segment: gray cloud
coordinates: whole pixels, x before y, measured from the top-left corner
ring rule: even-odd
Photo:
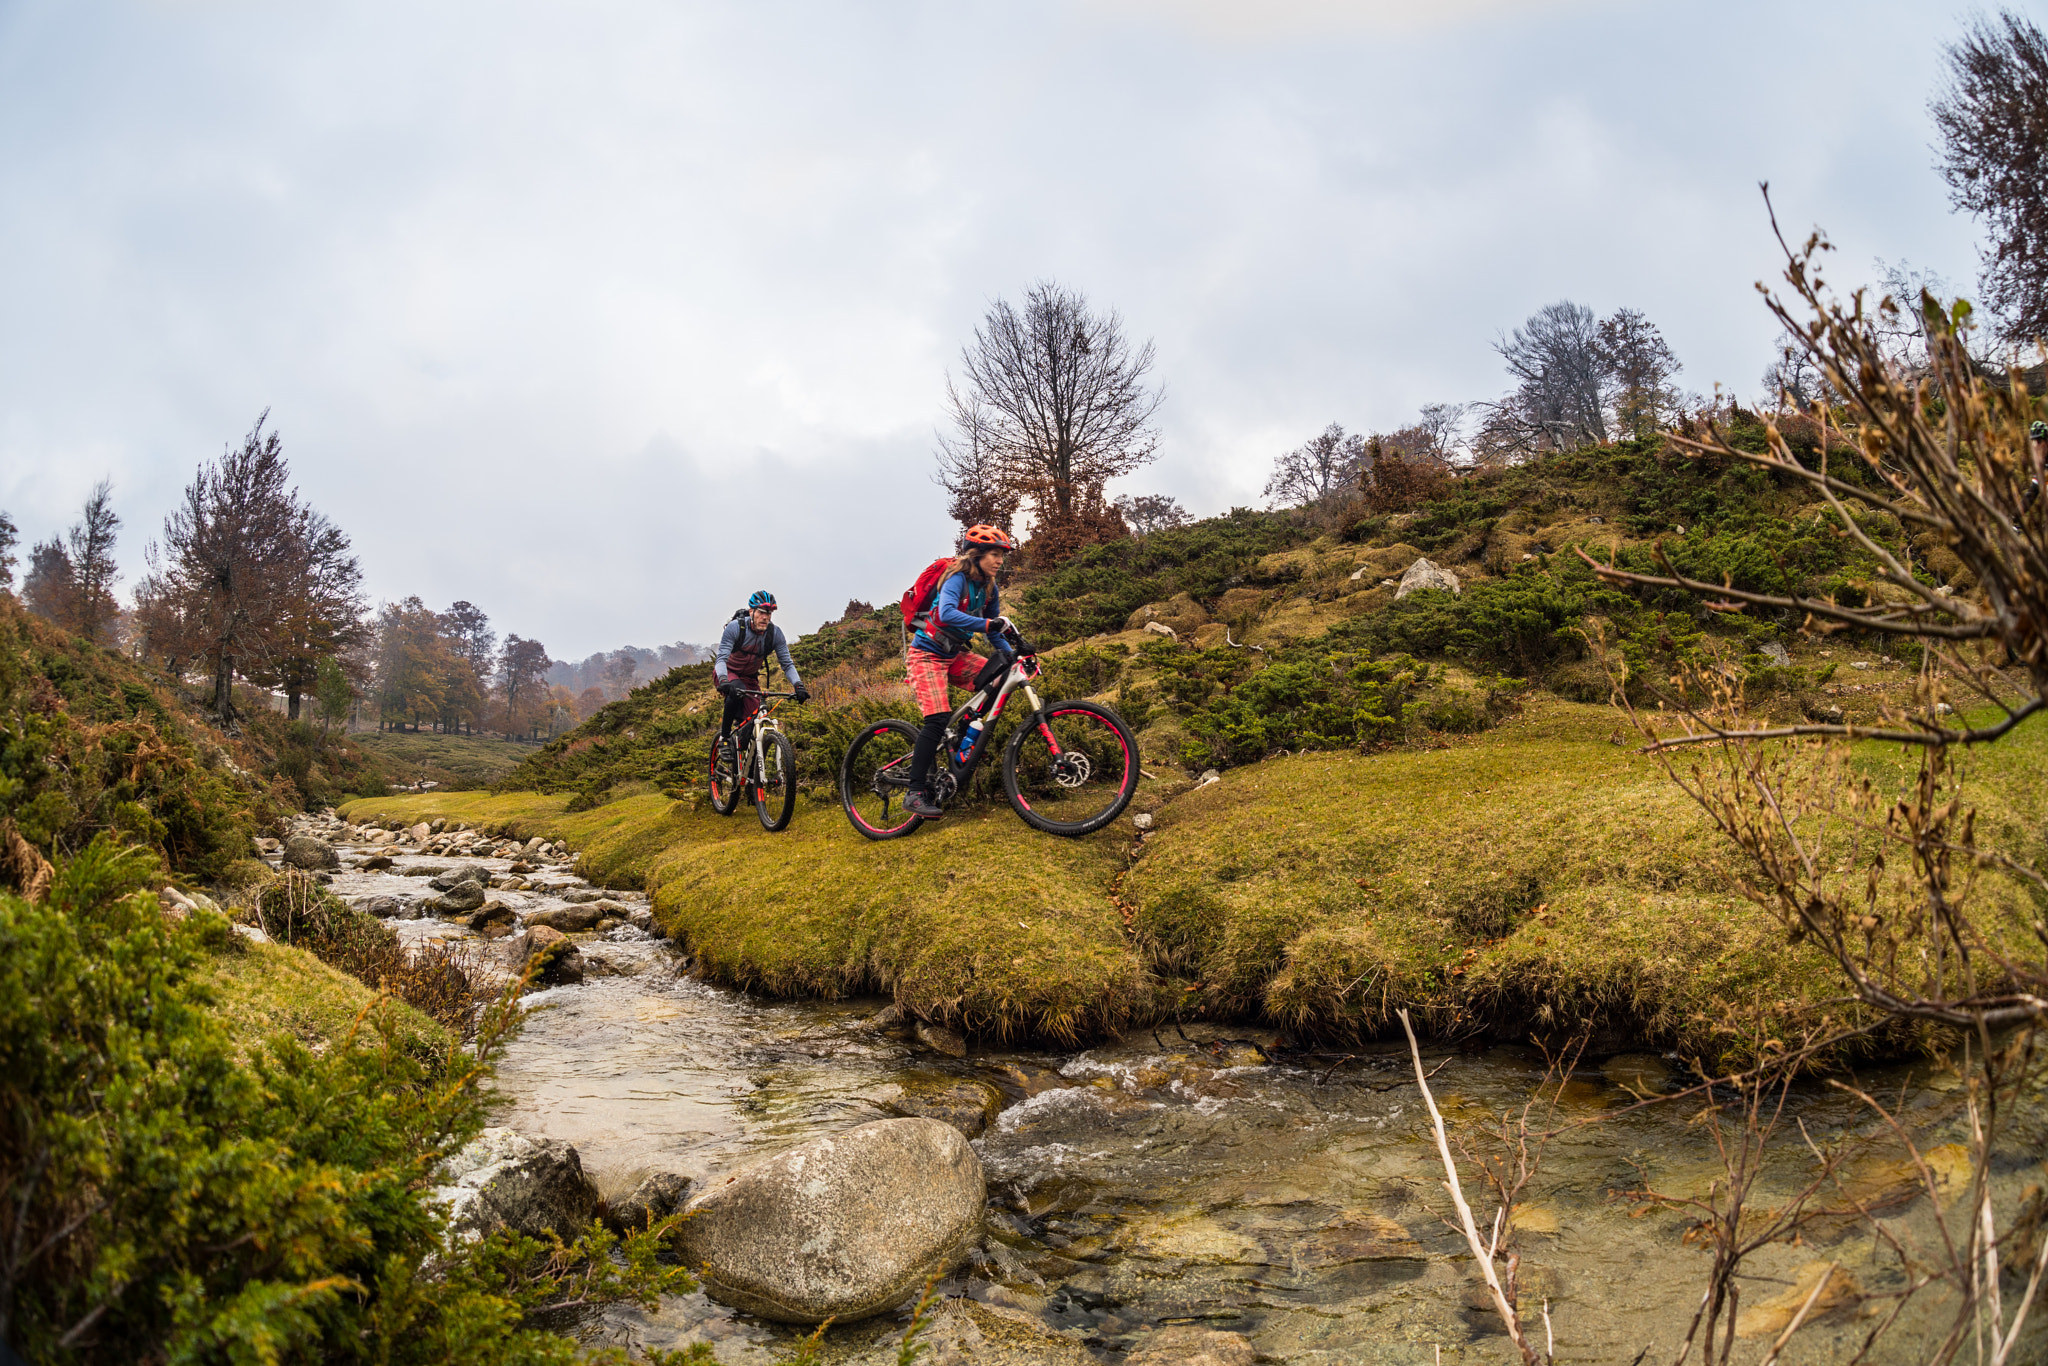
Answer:
[[[37,537],[60,527],[102,473],[115,477],[130,567],[193,469],[270,406],[307,492],[355,535],[377,594],[470,599],[565,657],[619,644],[708,638],[740,593],[771,585],[803,628],[855,597],[890,597],[947,535],[927,462],[946,369],[989,301],[1048,275],[1076,284],[1157,342],[1167,401],[1161,462],[1128,482],[1209,512],[1254,500],[1272,455],[1323,425],[1395,426],[1424,402],[1492,396],[1503,386],[1490,340],[1553,298],[1643,308],[1666,329],[1694,387],[1753,390],[1773,332],[1749,285],[1775,268],[1755,182],[1770,178],[1788,226],[1828,225],[1851,273],[1878,255],[1973,278],[1972,229],[1946,212],[1923,109],[1955,18],[1906,4],[1820,5],[1227,5],[1127,0],[1092,6],[833,5],[272,7],[15,4],[0,16],[0,501]]]

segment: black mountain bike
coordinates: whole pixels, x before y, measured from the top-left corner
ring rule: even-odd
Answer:
[[[762,827],[773,833],[787,828],[793,814],[796,791],[796,763],[794,749],[773,714],[776,701],[794,697],[793,693],[751,692],[764,703],[750,720],[722,741],[713,737],[708,764],[709,784],[713,808],[719,815],[732,815],[745,794],[752,797]]]
[[[1123,811],[1133,796],[1140,776],[1137,744],[1125,723],[1112,709],[1082,700],[1043,704],[1029,682],[1042,672],[1035,651],[1019,637],[1007,636],[978,678],[973,695],[952,715],[931,775],[932,797],[942,806],[964,786],[979,764],[1007,698],[1021,687],[1033,711],[1003,749],[1002,775],[1012,809],[1028,824],[1051,835],[1080,836],[1105,827]],[[869,724],[850,744],[839,775],[842,800],[854,829],[876,841],[908,835],[924,822],[904,808],[917,725],[890,718]]]

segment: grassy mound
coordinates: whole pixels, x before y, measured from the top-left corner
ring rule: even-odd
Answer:
[[[767,837],[743,814],[726,820],[650,792],[574,813],[563,796],[434,794],[351,803],[351,819],[449,819],[570,842],[593,879],[649,888],[659,917],[720,981],[783,996],[887,990],[914,1012],[991,1033],[1075,1040],[1174,1015],[1267,1019],[1308,1035],[1354,1037],[1385,1032],[1396,1008],[1415,1008],[1440,1032],[1597,1033],[1723,1059],[1809,1017],[1842,992],[1838,974],[1814,948],[1787,945],[1783,929],[1738,893],[1719,838],[1605,708],[1542,698],[1501,728],[1426,751],[1306,754],[1253,765],[1156,807],[1157,830],[1134,860],[1121,834],[1068,842],[1034,834],[1000,809],[948,819],[905,840],[874,845],[853,834],[836,807],[804,801],[789,833]],[[1992,827],[2026,836],[2048,811],[2048,725],[2033,725],[1979,757],[1970,793]],[[2006,887],[2006,918],[2023,931],[2032,905]],[[1872,749],[1861,762],[1896,779],[1897,756]]]
[[[1110,892],[1126,863],[1126,843],[1112,834],[1073,842],[1032,833],[1005,810],[952,816],[906,840],[876,845],[855,834],[838,808],[802,799],[790,831],[767,837],[745,810],[730,819],[651,793],[572,813],[564,796],[425,794],[349,803],[350,820],[450,818],[521,836],[546,835],[578,847],[586,876],[613,885],[646,888],[660,923],[698,955],[707,974],[729,984],[782,996],[889,992],[923,1018],[948,1020],[978,1032],[1069,1041],[1111,1033],[1157,1014],[1156,987],[1127,938]]]

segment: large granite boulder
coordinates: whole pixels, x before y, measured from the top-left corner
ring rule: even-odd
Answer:
[[[544,1237],[549,1230],[569,1241],[579,1235],[595,1216],[600,1198],[596,1186],[584,1172],[576,1148],[560,1140],[529,1137],[509,1128],[489,1127],[445,1163],[440,1174],[444,1182],[432,1195],[448,1208],[451,1227],[461,1239],[481,1238],[503,1226],[532,1237]]]
[[[1438,589],[1456,595],[1461,594],[1461,586],[1456,576],[1425,558],[1418,558],[1403,575],[1398,584],[1395,597],[1398,601],[1413,592],[1425,589]]]
[[[298,834],[290,837],[285,843],[282,861],[285,866],[311,871],[338,868],[341,863],[340,857],[330,843],[310,835]]]
[[[955,1267],[980,1234],[986,1182],[979,1159],[957,1128],[927,1118],[883,1120],[805,1143],[716,1184],[690,1202],[678,1231],[684,1263],[700,1269],[703,1287],[714,1299],[762,1317],[790,1323],[849,1322],[891,1309],[914,1297],[928,1277]]]

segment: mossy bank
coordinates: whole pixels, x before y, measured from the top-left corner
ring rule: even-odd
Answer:
[[[836,806],[804,799],[790,831],[770,837],[753,822],[647,791],[574,813],[566,796],[433,794],[351,802],[349,819],[408,821],[440,816],[522,836],[545,834],[579,848],[587,876],[651,891],[657,917],[720,982],[782,996],[888,992],[912,1012],[984,1033],[1073,1042],[1177,1017],[1264,1019],[1306,1036],[1354,1037],[1384,1032],[1395,1009],[1413,1007],[1443,1033],[1592,1034],[1726,1059],[1816,1018],[1842,990],[1831,963],[1814,947],[1789,945],[1781,926],[1739,894],[1718,837],[1654,761],[1634,752],[1612,709],[1542,697],[1502,727],[1423,751],[1303,754],[1246,767],[1162,804],[1145,784],[1136,809],[1154,814],[1155,832],[1140,842],[1128,820],[1092,838],[1070,842],[1032,833],[999,806],[967,811],[891,844],[859,839]],[[2019,832],[2042,827],[2044,727],[2036,723],[1978,757],[1970,795],[1990,819]],[[1986,886],[2017,932],[2038,912],[2013,887]],[[1862,762],[1889,769],[1899,760],[1873,748]]]

